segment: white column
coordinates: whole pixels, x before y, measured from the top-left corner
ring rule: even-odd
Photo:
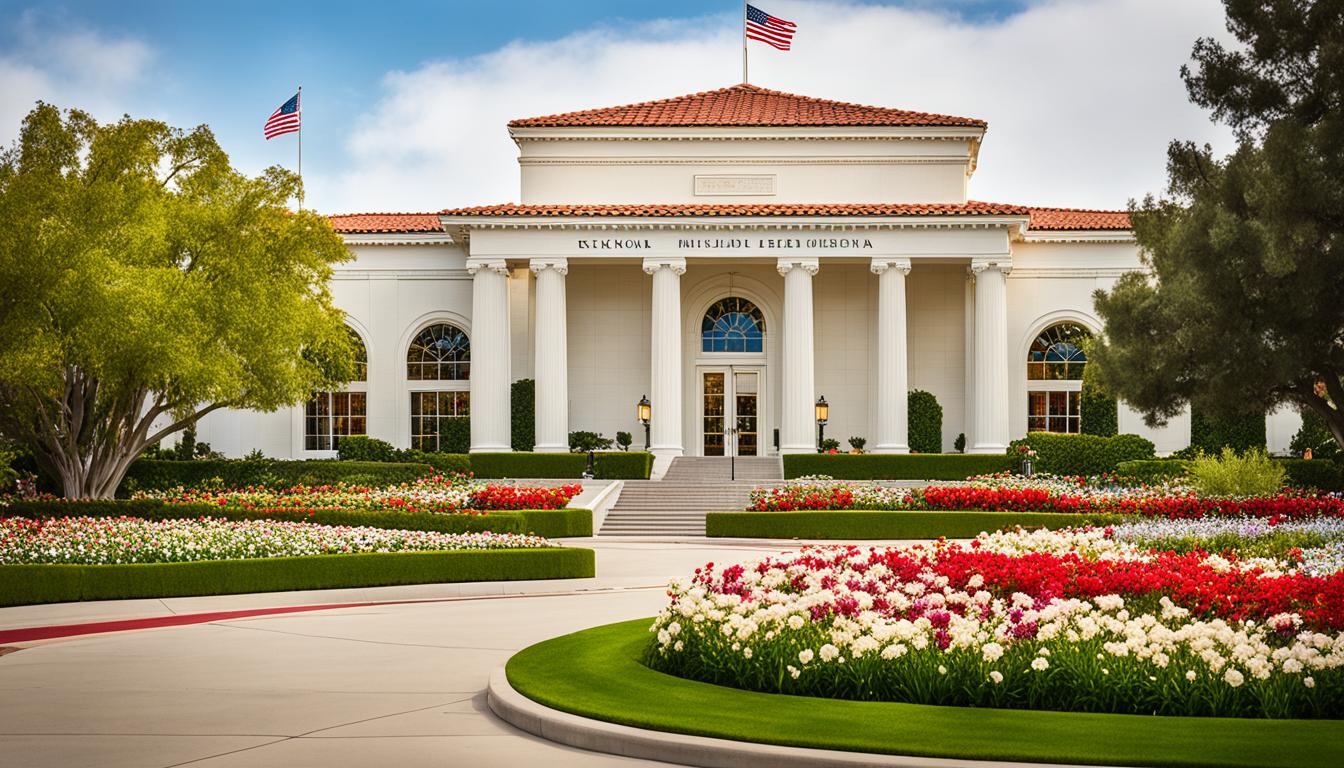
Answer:
[[[909,258],[873,258],[870,270],[879,276],[877,332],[877,380],[875,453],[908,453],[908,362],[906,278],[912,267]]]
[[[814,355],[813,276],[820,270],[817,258],[780,258],[776,268],[784,278],[785,286],[782,339],[782,373],[781,454],[811,453],[816,451]]]
[[[682,373],[681,292],[680,277],[687,270],[684,258],[648,258],[643,261],[643,271],[652,276],[651,369],[650,397],[651,405],[651,423],[650,428],[651,450],[658,458],[657,471],[662,471],[672,458],[683,454],[682,419],[683,390]]]
[[[563,258],[531,259],[529,268],[536,276],[535,373],[535,452],[568,452],[568,388],[566,282],[567,260]]]
[[[510,339],[508,293],[508,267],[503,259],[467,259],[467,272],[473,276],[470,395],[471,452],[506,452],[511,450],[510,405]]]
[[[999,259],[975,259],[969,267],[975,283],[975,366],[974,435],[967,450],[971,453],[999,453],[1005,450],[1009,441],[1009,408],[1006,275],[1011,269],[1011,262],[1006,256]]]

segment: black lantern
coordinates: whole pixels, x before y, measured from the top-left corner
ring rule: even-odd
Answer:
[[[823,394],[817,400],[815,406],[815,417],[818,428],[817,451],[821,454],[824,440],[824,428],[828,421],[829,417],[829,406]]]
[[[646,439],[645,449],[647,452],[650,448],[651,403],[645,394],[637,404],[637,418],[644,427]]]

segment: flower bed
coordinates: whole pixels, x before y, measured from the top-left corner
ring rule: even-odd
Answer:
[[[480,483],[462,475],[424,477],[414,482],[380,488],[369,488],[341,484],[329,486],[297,486],[281,490],[254,487],[234,490],[187,490],[179,488],[168,491],[140,493],[133,498],[158,499],[170,504],[206,504],[223,508],[284,511],[355,510],[397,512],[424,512],[445,514],[476,513],[500,510],[546,510],[562,508],[583,489],[579,484],[556,486],[520,486]]]
[[[1153,550],[1104,530],[985,534],[968,545],[946,543],[906,548],[823,547],[727,568],[704,567],[690,581],[671,585],[671,604],[656,619],[647,660],[653,668],[683,677],[752,690],[824,697],[947,705],[1205,716],[1340,718],[1344,707],[1344,573],[1313,574],[1283,560]]]
[[[890,488],[869,484],[840,483],[827,478],[803,478],[781,486],[754,489],[748,509],[754,511],[851,510],[967,510],[1136,515],[1170,518],[1235,517],[1247,516],[1276,519],[1301,519],[1319,517],[1344,517],[1344,499],[1287,490],[1273,497],[1237,498],[1201,497],[1189,489],[1175,485],[1124,487],[1107,478],[1026,478],[1004,474],[971,478],[964,484],[934,485],[923,488]]]
[[[213,560],[232,560],[337,554],[542,548],[559,546],[544,538],[514,534],[471,533],[456,534],[363,527],[341,527],[269,520],[234,521],[212,518],[165,520],[126,518],[67,517],[36,520],[15,517],[0,519],[0,565],[27,564],[85,564],[174,563]]]

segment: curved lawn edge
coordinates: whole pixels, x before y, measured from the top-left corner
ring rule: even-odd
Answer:
[[[1327,720],[1270,720],[1164,717],[947,707],[881,702],[859,702],[752,692],[683,679],[650,670],[638,661],[649,640],[650,618],[596,627],[538,643],[515,654],[506,664],[506,680],[522,695],[545,706],[579,716],[651,730],[785,746],[942,758],[1139,766],[1266,766],[1288,768],[1333,768],[1344,763],[1344,722]]]
[[[100,565],[46,564],[0,565],[0,606],[117,599],[155,598],[440,583],[585,578],[595,576],[595,556],[592,549],[558,548],[345,554],[171,563]]]
[[[1121,515],[1032,512],[947,511],[832,510],[828,511],[778,512],[770,511],[713,512],[706,514],[706,537],[851,540],[972,538],[980,533],[1015,527],[1052,529],[1088,525],[1109,525],[1126,519]]]

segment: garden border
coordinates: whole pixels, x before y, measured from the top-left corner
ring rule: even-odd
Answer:
[[[703,766],[770,765],[974,765],[981,760],[1117,765],[1206,766],[1257,765],[1290,768],[1337,766],[1344,761],[1344,721],[1173,717],[950,707],[884,702],[863,702],[754,692],[683,679],[652,670],[638,661],[649,641],[649,618],[591,628],[529,646],[508,659],[503,675],[492,677],[489,703],[494,712],[520,728],[572,746],[632,756],[655,756],[652,745],[687,745],[673,759]],[[520,695],[544,707],[594,721],[586,730],[516,708],[512,718],[505,691],[495,684],[499,676]],[[799,758],[789,764],[778,760],[779,750],[762,751],[762,744],[788,748]],[[833,755],[815,750],[838,750],[869,759],[826,762]],[[608,726],[614,724],[643,730],[635,740]],[[746,760],[751,754],[767,754],[771,762]]]
[[[440,583],[585,578],[595,577],[595,553],[592,549],[551,547],[522,549],[368,553],[162,563],[98,565],[68,564],[28,564],[0,565],[0,606],[117,599],[155,598]]]
[[[1088,525],[1101,526],[1113,524],[1131,516],[1083,513],[914,510],[821,510],[817,511],[785,512],[767,511],[711,512],[706,515],[706,536],[710,538],[755,538],[845,540],[851,541],[905,539],[973,538],[979,534],[1014,527],[1055,529]]]

